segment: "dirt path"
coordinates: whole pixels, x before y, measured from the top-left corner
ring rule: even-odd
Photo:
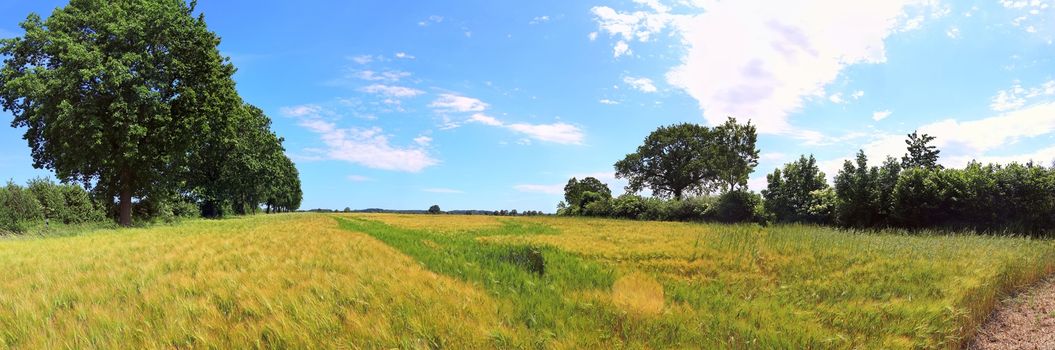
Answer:
[[[1005,302],[989,318],[983,325],[974,339],[968,344],[967,349],[1055,349],[1055,278],[1051,278],[1028,291],[1024,292]]]

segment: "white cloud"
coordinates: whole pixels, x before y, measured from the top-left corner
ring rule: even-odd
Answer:
[[[954,119],[947,119],[920,126],[917,132],[937,137],[933,144],[941,150],[939,162],[948,167],[961,167],[973,159],[988,162],[1006,162],[1011,160],[1022,161],[1033,159],[1040,161],[1050,161],[1055,150],[1048,148],[1031,153],[1013,156],[992,156],[987,154],[1022,139],[1041,136],[1055,132],[1055,101],[1031,106],[992,117],[967,121],[958,121]],[[884,134],[873,136],[873,140],[862,147],[868,157],[871,164],[877,164],[888,156],[899,157],[905,153],[905,134]],[[841,166],[843,160],[848,159],[851,155],[845,157],[819,162],[823,171],[832,175],[829,171],[837,171]]]
[[[305,105],[301,105],[289,107],[284,107],[280,108],[280,113],[287,116],[292,117],[301,117],[319,114],[323,110],[320,106],[312,104],[307,104]]]
[[[648,78],[637,78],[627,76],[629,77],[624,77],[624,82],[633,88],[640,91],[647,93],[653,93],[657,91],[657,89],[652,80]]]
[[[601,99],[600,98],[599,103],[609,105],[617,105],[621,102],[609,99]]]
[[[613,50],[613,57],[617,58],[624,55],[632,55],[632,51],[630,49],[628,44],[624,41],[618,41]]]
[[[478,123],[490,126],[505,128],[524,135],[536,140],[561,144],[581,144],[584,138],[582,131],[576,126],[561,122],[549,124],[540,124],[518,123],[507,124],[493,117],[480,113],[476,113],[469,117],[468,122]],[[522,140],[517,143],[524,144],[530,144],[530,140],[526,143]]]
[[[588,37],[590,41],[594,41],[597,39],[598,35],[598,33],[596,32],[590,32],[588,35]]]
[[[842,104],[846,102],[848,102],[842,98],[842,94],[840,93],[834,93],[836,94],[832,94],[829,98],[830,101],[836,104]]]
[[[562,184],[549,185],[531,184],[520,184],[513,187],[516,191],[531,193],[558,194],[562,194],[564,190],[564,185]]]
[[[300,107],[283,108],[288,114],[300,118],[299,125],[314,133],[319,135],[326,149],[312,151],[315,158],[321,159],[340,160],[376,169],[409,172],[418,172],[428,167],[438,164],[439,161],[431,157],[422,145],[405,147],[393,146],[381,128],[376,127],[364,128],[353,127],[347,128],[338,128],[334,122],[322,119],[319,115],[321,109],[301,108]]]
[[[464,193],[463,191],[454,189],[446,188],[427,188],[422,190],[422,191],[426,192],[444,194],[459,194]]]
[[[435,109],[439,112],[480,112],[485,110],[490,106],[478,99],[452,94],[441,94],[439,98],[432,102],[429,106]]]
[[[859,99],[865,95],[865,92],[860,90],[859,90],[852,93],[851,97],[856,100]]]
[[[995,111],[1006,111],[1016,109],[1025,105],[1029,101],[1039,97],[1055,96],[1055,80],[1050,80],[1038,86],[1025,88],[1017,80],[1011,88],[1004,90],[998,91],[997,95],[993,97],[990,107]]]
[[[350,181],[356,182],[360,182],[371,181],[372,179],[368,177],[359,175],[350,175],[346,178]]]
[[[805,99],[816,96],[848,66],[865,63],[881,63],[886,61],[884,40],[904,26],[908,19],[923,15],[925,19],[940,16],[947,12],[932,0],[887,0],[818,2],[749,0],[739,1],[698,1],[685,2],[701,10],[694,14],[672,13],[655,9],[648,11],[620,12],[604,6],[592,8],[600,30],[619,40],[615,45],[646,41],[669,28],[686,48],[680,64],[667,72],[667,82],[683,90],[697,101],[706,119],[713,124],[721,123],[728,116],[750,118],[762,133],[817,137],[817,133],[800,131],[789,123],[788,116],[802,109]]]
[[[444,17],[436,15],[431,15],[426,19],[418,22],[418,25],[424,27],[434,24],[442,23],[444,19]]]
[[[350,59],[355,62],[362,65],[368,64],[374,61],[374,57],[370,55],[359,55],[357,56],[351,57]]]
[[[412,60],[416,58],[416,57],[405,52],[398,52],[394,54],[395,57],[401,59],[408,59]]]
[[[422,94],[425,92],[423,91],[407,87],[378,84],[374,84],[362,88],[360,91],[373,94],[377,94],[392,97],[403,98],[414,97]]]
[[[581,144],[584,136],[580,129],[573,125],[560,122],[549,124],[538,124],[516,123],[505,126],[512,130],[525,134],[530,137],[538,140],[562,144]]]
[[[888,110],[884,110],[882,111],[877,111],[873,113],[872,118],[875,121],[879,121],[884,119],[888,117],[892,114],[892,112]]]
[[[759,155],[759,160],[763,162],[770,161],[777,161],[785,159],[787,156],[786,154],[778,152],[764,152]]]
[[[542,16],[538,16],[533,18],[533,19],[528,23],[532,25],[544,23],[549,21],[550,17],[548,15],[544,15]]]
[[[402,79],[410,76],[410,73],[396,70],[391,70],[382,72],[378,72],[371,70],[363,70],[361,71],[354,71],[352,75],[356,78],[363,80],[372,81],[399,82]]]
[[[415,143],[421,146],[428,146],[433,140],[431,137],[422,135],[413,139]]]
[[[504,124],[495,118],[481,113],[476,113],[471,116],[469,120],[471,122],[475,122],[491,126],[501,126]]]
[[[946,35],[950,38],[954,39],[958,39],[960,36],[960,31],[958,27],[953,26],[946,30]]]

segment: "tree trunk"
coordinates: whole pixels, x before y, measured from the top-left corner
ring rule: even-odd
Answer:
[[[121,226],[128,227],[132,225],[131,208],[132,210],[131,195],[131,190],[128,185],[123,185],[120,191],[119,216],[119,223]]]
[[[677,189],[672,192],[674,192],[674,196],[676,200],[681,200],[682,198],[682,194],[683,190],[681,189]]]

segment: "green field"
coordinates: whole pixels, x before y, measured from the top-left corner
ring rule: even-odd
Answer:
[[[997,238],[969,235],[920,236],[891,233],[855,233],[813,226],[774,226],[701,224],[548,217],[281,214],[220,220],[194,220],[171,226],[89,232],[75,237],[0,239],[0,346],[22,348],[599,348],[627,347],[636,348],[958,348],[1005,294],[1055,272],[1055,242],[1022,238]]]

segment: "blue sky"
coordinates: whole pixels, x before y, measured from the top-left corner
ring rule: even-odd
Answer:
[[[903,135],[916,129],[936,136],[946,166],[960,166],[972,159],[995,162],[1055,160],[1055,16],[1053,0],[1005,1],[707,1],[703,0],[565,1],[338,1],[262,2],[201,0],[199,6],[211,28],[222,37],[221,50],[236,63],[238,88],[244,99],[268,112],[300,171],[305,195],[303,207],[423,209],[434,203],[445,209],[508,209],[553,211],[569,176],[596,176],[620,193],[625,182],[613,179],[612,164],[634,149],[655,127],[679,122],[716,123],[730,116],[758,124],[761,161],[750,182],[754,191],[763,188],[765,174],[802,154],[815,154],[830,178],[843,160],[862,148],[875,160],[904,153]],[[0,175],[18,182],[50,172],[34,169],[21,130],[0,127]],[[18,24],[31,11],[45,16],[65,2],[0,0],[0,38],[21,34]]]

